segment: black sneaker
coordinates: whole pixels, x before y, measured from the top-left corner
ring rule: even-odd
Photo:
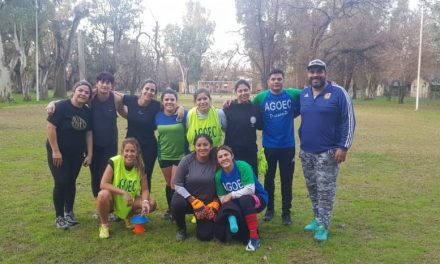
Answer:
[[[183,242],[186,238],[186,230],[180,229],[179,231],[178,229],[176,236],[176,240],[179,242]]]
[[[69,212],[65,213],[65,220],[68,224],[69,226],[73,226],[80,223],[79,222],[77,219],[76,219],[74,214],[72,210],[71,212]]]
[[[282,224],[285,225],[291,225],[292,223],[292,221],[290,213],[283,213],[282,216]]]
[[[68,229],[69,225],[65,219],[64,217],[60,216],[58,216],[55,221],[56,228],[61,229]]]
[[[271,221],[274,217],[274,210],[271,210],[267,209],[265,214],[263,220],[267,222],[267,221]]]

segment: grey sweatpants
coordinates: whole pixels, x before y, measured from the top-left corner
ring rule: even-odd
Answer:
[[[327,230],[329,226],[336,194],[336,182],[339,169],[339,165],[335,159],[335,153],[336,149],[332,149],[318,154],[310,153],[300,150],[299,156],[301,161],[306,184],[312,204],[314,215],[318,220]]]

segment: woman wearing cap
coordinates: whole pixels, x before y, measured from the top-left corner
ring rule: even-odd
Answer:
[[[48,117],[47,134],[47,140],[46,144],[47,152],[48,164],[54,179],[53,202],[54,202],[56,217],[55,224],[57,228],[67,228],[72,225],[78,224],[73,211],[76,191],[76,180],[82,165],[86,166],[91,165],[93,149],[92,126],[92,119],[91,112],[87,105],[90,99],[92,91],[91,84],[86,81],[81,81],[74,84],[73,88],[73,94],[70,99],[62,100],[57,103],[57,111]]]
[[[249,83],[245,80],[240,80],[235,84],[234,91],[236,95],[236,99],[230,102],[229,107],[225,107],[224,111],[228,125],[226,129],[224,144],[232,148],[236,159],[245,161],[251,165],[254,172],[258,177],[258,171],[257,152],[258,150],[256,142],[257,138],[256,133],[257,129],[262,130],[262,119],[260,109],[250,101],[251,88]]]
[[[161,95],[162,110],[156,114],[156,124],[158,135],[158,162],[166,182],[165,192],[168,206],[168,209],[163,216],[164,219],[172,220],[171,205],[171,200],[174,193],[174,187],[172,180],[180,160],[184,157],[187,152],[186,129],[186,111],[184,114],[183,119],[178,117],[176,113],[178,96],[174,90],[168,88]]]
[[[214,175],[216,165],[212,139],[207,134],[199,134],[195,136],[193,143],[194,152],[184,157],[178,165],[174,180],[175,192],[172,199],[171,206],[173,214],[173,218],[178,228],[176,239],[180,241],[186,240],[186,231],[185,214],[194,214],[196,218],[196,233],[197,238],[204,241],[211,240],[214,235],[214,221],[219,206],[219,202],[216,195],[214,183]]]
[[[150,194],[148,189],[146,175],[145,177],[144,167],[139,145],[136,139],[132,138],[126,138],[122,143],[121,154],[111,158],[108,163],[100,184],[101,190],[98,195],[96,205],[100,215],[101,225],[99,231],[99,238],[109,238],[109,232],[108,215],[113,210],[117,216],[124,220],[127,228],[131,228],[129,217],[135,214],[146,214],[155,210],[156,206],[156,202],[150,199]]]
[[[216,156],[220,169],[216,172],[215,179],[216,192],[222,204],[216,222],[216,228],[215,235],[222,241],[227,241],[230,235],[239,239],[244,242],[247,242],[246,251],[256,251],[260,246],[260,241],[258,231],[258,222],[256,214],[262,211],[265,207],[268,201],[268,194],[259,182],[254,173],[250,165],[244,161],[234,160],[234,155],[230,147],[223,145],[218,148]]]

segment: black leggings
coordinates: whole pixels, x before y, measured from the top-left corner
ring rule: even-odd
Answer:
[[[56,215],[56,217],[60,216],[64,216],[64,212],[68,212],[73,211],[74,202],[76,193],[76,180],[79,174],[84,158],[84,151],[62,151],[62,165],[59,167],[55,167],[53,164],[52,154],[52,150],[49,144],[46,144],[47,151],[48,165],[50,169],[54,179],[53,199]]]
[[[194,212],[192,206],[187,201],[187,200],[177,193],[175,192],[172,199],[171,204],[171,208],[174,220],[179,230],[186,230],[186,226],[185,217],[186,214],[193,214]],[[206,241],[212,240],[214,235],[214,221],[206,220],[197,220],[196,229],[196,235],[199,240]]]
[[[105,146],[101,146],[93,145],[93,158],[92,162],[90,166],[91,180],[91,185],[93,196],[96,198],[100,190],[100,185],[101,179],[106,168],[110,158],[117,155],[117,151],[118,147],[116,143],[113,145]]]
[[[151,185],[152,175],[157,156],[157,144],[151,145],[147,145],[143,144],[141,145],[142,155],[145,167],[145,171],[147,178],[148,186],[150,192],[151,190]]]
[[[295,156],[295,147],[290,148],[272,149],[264,148],[265,155],[268,165],[268,169],[265,176],[264,186],[268,193],[269,198],[267,206],[268,210],[274,210],[274,195],[275,185],[274,180],[277,166],[277,162],[279,163],[280,177],[281,183],[282,205],[282,213],[290,213],[292,198],[292,192],[293,176],[295,164],[294,158]]]

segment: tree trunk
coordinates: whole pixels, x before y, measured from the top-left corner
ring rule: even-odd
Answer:
[[[82,80],[86,79],[86,68],[84,50],[84,42],[83,33],[81,30],[78,35],[78,63],[79,75],[79,79]]]
[[[0,102],[6,102],[13,101],[11,86],[11,82],[9,69],[4,64],[4,54],[2,38],[0,33]]]

